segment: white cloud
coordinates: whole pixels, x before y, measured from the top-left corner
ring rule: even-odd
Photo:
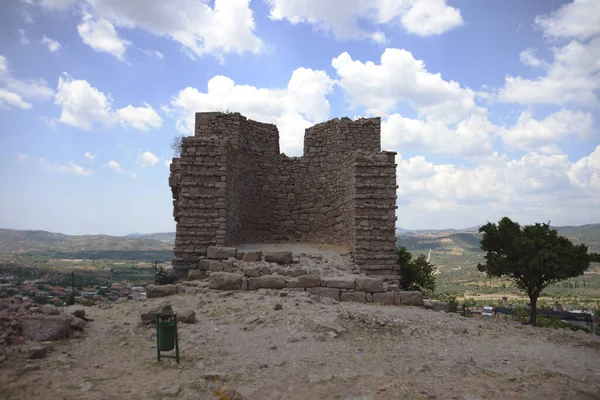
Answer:
[[[117,116],[122,124],[131,126],[137,129],[144,130],[144,131],[149,129],[149,127],[158,128],[162,127],[162,119],[154,109],[149,104],[145,103],[145,107],[134,107],[129,105],[116,111]]]
[[[563,5],[559,10],[547,16],[538,16],[535,20],[546,36],[557,40],[559,45],[552,47],[553,59],[551,63],[544,63],[545,74],[534,79],[530,79],[519,76],[506,76],[504,87],[499,91],[499,100],[507,102],[514,102],[524,104],[553,104],[558,105],[577,104],[594,108],[598,103],[597,92],[600,87],[600,27],[597,16],[600,11],[600,3],[596,0],[577,0],[572,3]]]
[[[247,52],[258,53],[264,49],[264,45],[260,39],[254,35],[255,25],[253,17],[253,13],[248,0],[215,0],[212,9],[206,0],[171,0],[167,2],[160,0],[130,0],[126,1],[110,0],[86,0],[89,6],[89,12],[96,18],[107,21],[121,28],[141,28],[155,35],[167,37],[181,44],[183,50],[191,56],[201,56],[205,54],[214,54],[219,57],[229,53],[242,53]]]
[[[158,58],[159,59],[164,59],[164,55],[160,52],[156,50],[146,49],[140,49],[143,53],[149,56],[153,56]]]
[[[463,21],[459,10],[446,4],[446,0],[376,0],[369,2],[361,0],[266,0],[270,6],[270,18],[274,20],[287,20],[293,24],[308,23],[321,30],[332,33],[339,38],[369,38],[379,43],[383,41],[384,37],[382,33],[366,30],[360,27],[362,21],[377,25],[392,25],[400,23],[407,32],[422,36],[441,34],[455,27],[462,25]]]
[[[408,220],[423,224],[440,225],[436,220],[452,221],[457,226],[466,226],[507,215],[529,222],[566,217],[575,213],[586,212],[586,218],[598,218],[600,202],[600,145],[591,154],[572,163],[565,154],[547,155],[531,152],[518,159],[508,160],[495,155],[486,162],[471,168],[449,164],[433,164],[420,155],[403,161],[399,156],[397,164],[399,211],[399,226],[406,224]]]
[[[157,163],[159,162],[159,158],[152,153],[148,151],[141,153],[138,156],[138,164],[142,167],[149,167],[153,166]]]
[[[84,155],[86,159],[87,159],[91,162],[95,162],[93,161],[96,159],[96,155],[91,154],[90,152],[86,152]]]
[[[44,159],[41,159],[40,162],[43,167],[47,170],[52,172],[56,172],[68,174],[72,174],[84,176],[88,176],[92,174],[92,170],[88,170],[83,167],[78,165],[71,161],[65,164],[56,163],[50,163],[52,164],[47,163]]]
[[[410,52],[402,49],[389,48],[384,51],[379,65],[369,62],[354,61],[346,51],[333,59],[332,64],[340,78],[339,85],[344,89],[349,100],[353,106],[365,107],[368,114],[377,115],[384,115],[392,110],[401,102],[406,102],[418,111],[420,116],[426,116],[451,122],[456,122],[473,113],[484,112],[475,103],[476,94],[473,90],[461,88],[460,84],[454,81],[445,81],[439,73],[431,73],[427,71],[423,61],[415,59]]]
[[[114,171],[115,172],[119,173],[123,173],[124,172],[123,170],[117,161],[113,160],[111,160],[105,165]]]
[[[418,149],[435,153],[462,156],[474,156],[491,154],[493,150],[492,134],[497,128],[484,117],[474,115],[458,123],[455,128],[449,128],[447,124],[440,120],[419,120],[407,118],[397,114],[392,114],[382,122],[381,132],[382,138],[382,148],[399,150],[408,149]]]
[[[63,123],[85,130],[91,130],[95,122],[110,122],[111,116],[111,99],[97,89],[93,87],[85,80],[74,80],[68,76],[64,78],[60,76],[54,103],[62,107],[59,120]]]
[[[326,96],[332,90],[334,82],[325,72],[304,68],[294,70],[286,88],[278,89],[257,88],[249,85],[236,85],[232,79],[224,76],[216,76],[209,80],[206,93],[189,86],[173,96],[169,106],[163,107],[167,112],[175,117],[178,131],[187,135],[194,134],[194,113],[204,111],[237,111],[249,118],[263,122],[274,123],[279,127],[281,150],[289,154],[302,154],[304,130],[314,124],[329,118],[330,106]]]
[[[20,153],[17,154],[17,159],[19,163],[23,163],[27,162],[28,158],[29,158],[26,154]]]
[[[110,21],[103,19],[93,18],[90,14],[85,14],[81,22],[77,27],[78,32],[84,43],[91,47],[95,50],[109,53],[120,59],[122,59],[127,47],[131,42],[121,39]]]
[[[44,100],[49,98],[53,95],[53,91],[47,86],[45,81],[41,79],[35,80],[22,80],[13,77],[8,67],[8,61],[4,56],[0,55],[0,106],[11,106],[23,109],[31,108],[32,104],[26,100]]]
[[[571,166],[569,172],[569,176],[573,184],[581,188],[587,189],[600,196],[600,144],[589,156],[583,157]]]
[[[66,75],[64,78],[60,76],[54,103],[62,108],[59,120],[63,123],[85,130],[91,130],[98,123],[109,125],[119,122],[137,129],[143,130],[160,127],[162,123],[162,119],[150,105],[145,102],[144,107],[134,107],[130,105],[112,112],[112,98],[91,85],[85,80],[76,80]]]
[[[44,35],[42,39],[40,41],[41,43],[46,45],[51,53],[55,53],[59,50],[61,46],[59,42],[53,39],[49,38]]]
[[[521,52],[520,55],[520,59],[522,63],[529,66],[536,67],[541,66],[542,64],[541,60],[535,56],[535,49],[527,48],[527,49]]]
[[[5,106],[11,106],[23,109],[28,109],[32,107],[32,104],[24,101],[22,97],[17,94],[0,88],[0,107]]]
[[[510,148],[515,148],[530,151],[539,151],[543,153],[555,153],[560,152],[556,144],[556,142],[569,136],[575,136],[584,138],[592,134],[594,127],[594,120],[591,114],[579,111],[575,112],[567,110],[562,110],[551,114],[542,120],[537,120],[532,117],[531,110],[525,110],[519,117],[515,125],[509,128],[501,128],[499,133],[505,144]]]
[[[30,41],[27,36],[25,30],[20,28],[20,29],[17,30],[19,35],[20,43],[24,45],[26,45],[30,44]]]
[[[536,17],[535,22],[544,32],[547,36],[556,37],[570,37],[585,40],[600,33],[600,24],[598,20],[600,13],[600,2],[597,0],[575,0],[572,2],[561,6],[557,11],[547,15]]]

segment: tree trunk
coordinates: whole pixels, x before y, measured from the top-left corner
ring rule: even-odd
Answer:
[[[529,324],[533,326],[536,326],[537,305],[537,300],[539,295],[531,294],[529,295],[530,299],[530,319]]]

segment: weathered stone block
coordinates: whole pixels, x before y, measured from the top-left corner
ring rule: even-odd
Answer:
[[[317,275],[304,275],[298,277],[298,287],[305,288],[311,288],[315,287],[320,286],[321,277]]]
[[[397,292],[393,292],[395,297],[394,298],[394,304],[399,305],[406,305],[423,306],[424,304],[423,293],[418,291],[399,291]]]
[[[365,292],[342,292],[341,295],[341,301],[346,301],[355,302],[366,303],[366,297]]]
[[[257,277],[261,275],[261,273],[259,269],[255,267],[244,267],[243,270],[244,276],[251,277]]]
[[[286,287],[286,282],[284,276],[274,275],[267,276],[253,277],[248,279],[249,290],[256,290],[261,288],[274,289],[282,289]]]
[[[340,290],[336,288],[322,287],[317,287],[315,290],[315,295],[323,297],[329,297],[339,301],[340,299]]]
[[[291,264],[292,262],[292,252],[290,251],[279,251],[277,252],[266,252],[264,256],[265,261],[280,264]]]
[[[261,265],[260,270],[261,275],[270,275],[271,273],[271,268],[270,268],[267,266],[262,266]]]
[[[242,283],[242,275],[233,273],[221,272],[212,272],[209,277],[209,288],[219,290],[240,290]]]
[[[289,268],[285,270],[284,274],[285,276],[296,277],[304,275],[307,275],[307,271],[305,269],[299,268]]]
[[[356,277],[355,285],[356,291],[372,292],[370,293],[382,292],[384,291],[383,284],[383,279],[375,278],[359,276],[360,277]]]
[[[298,279],[296,278],[287,278],[286,281],[286,287],[289,288],[298,288]]]
[[[211,246],[207,248],[207,258],[211,259],[224,260],[228,259],[230,257],[236,258],[237,252],[237,248],[227,247],[215,247]]]
[[[247,253],[246,251],[242,259],[243,261],[254,262],[261,261],[262,257],[262,251],[248,251]]]
[[[153,298],[164,297],[178,294],[177,293],[177,285],[148,285],[146,288],[146,298]]]
[[[209,264],[209,270],[212,272],[222,272],[224,269],[222,262],[218,261],[210,261]]]
[[[206,274],[206,272],[202,270],[198,269],[190,269],[188,272],[188,280],[200,280],[205,278]]]
[[[346,289],[354,289],[355,285],[355,277],[349,276],[344,276],[342,277],[326,277],[322,278],[322,283],[325,283],[327,287]]]
[[[22,331],[24,336],[33,340],[40,341],[52,341],[67,338],[71,329],[72,317],[64,314],[58,315],[34,315],[23,317],[21,320]]]
[[[392,292],[386,292],[384,293],[374,293],[373,296],[373,302],[376,303],[386,305],[394,305],[394,293]]]

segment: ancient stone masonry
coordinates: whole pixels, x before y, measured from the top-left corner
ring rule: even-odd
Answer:
[[[196,113],[195,136],[183,138],[180,158],[173,158],[169,183],[173,192],[174,216],[177,223],[173,265],[178,274],[186,275],[188,269],[195,269],[209,246],[224,246],[232,244],[293,242],[322,243],[347,246],[364,272],[370,275],[390,276],[398,274],[395,259],[396,153],[380,151],[380,118],[351,120],[347,118],[335,119],[306,129],[303,157],[289,157],[279,152],[279,135],[276,126],[249,120],[238,113]]]

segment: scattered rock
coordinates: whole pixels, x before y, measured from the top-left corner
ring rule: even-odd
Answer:
[[[186,309],[177,314],[177,318],[179,322],[188,324],[192,324],[197,322],[196,315],[195,311],[190,309]]]
[[[256,290],[261,288],[276,289],[282,289],[286,287],[286,282],[284,276],[272,275],[267,276],[253,277],[248,279],[248,284],[249,290]]]
[[[162,396],[167,397],[177,397],[181,390],[181,386],[176,385],[178,386],[175,386],[164,388],[159,391]]]
[[[72,317],[64,314],[59,315],[33,315],[21,318],[21,323],[24,336],[37,341],[49,341],[67,338],[71,329],[71,321]]]
[[[274,307],[275,312],[276,311],[284,309],[282,308],[284,307],[280,304],[276,304]]]
[[[261,261],[262,257],[262,251],[249,251],[244,254],[242,259],[243,261],[252,262],[256,262]]]
[[[315,295],[322,297],[326,297],[334,299],[339,301],[340,299],[340,290],[336,288],[322,287],[317,287],[315,291]]]
[[[240,290],[242,282],[242,275],[233,273],[221,272],[217,272],[215,273],[211,273],[209,279],[209,288],[219,290]],[[250,278],[253,279],[260,279],[258,278]]]
[[[49,304],[45,304],[40,307],[43,314],[50,315],[58,315],[60,314],[60,310],[56,307],[53,305]]]
[[[86,326],[86,321],[80,318],[74,317],[71,321],[71,329],[78,331],[83,331]]]
[[[28,357],[30,359],[40,359],[45,357],[49,349],[49,346],[41,345],[42,346],[37,346],[30,349]]]
[[[177,294],[177,289],[176,285],[168,284],[170,285],[148,285],[146,288],[146,298],[154,298],[165,297]]]
[[[269,252],[265,253],[264,258],[265,262],[271,262],[279,264],[291,264],[293,259],[291,251],[280,251],[276,252]]]

